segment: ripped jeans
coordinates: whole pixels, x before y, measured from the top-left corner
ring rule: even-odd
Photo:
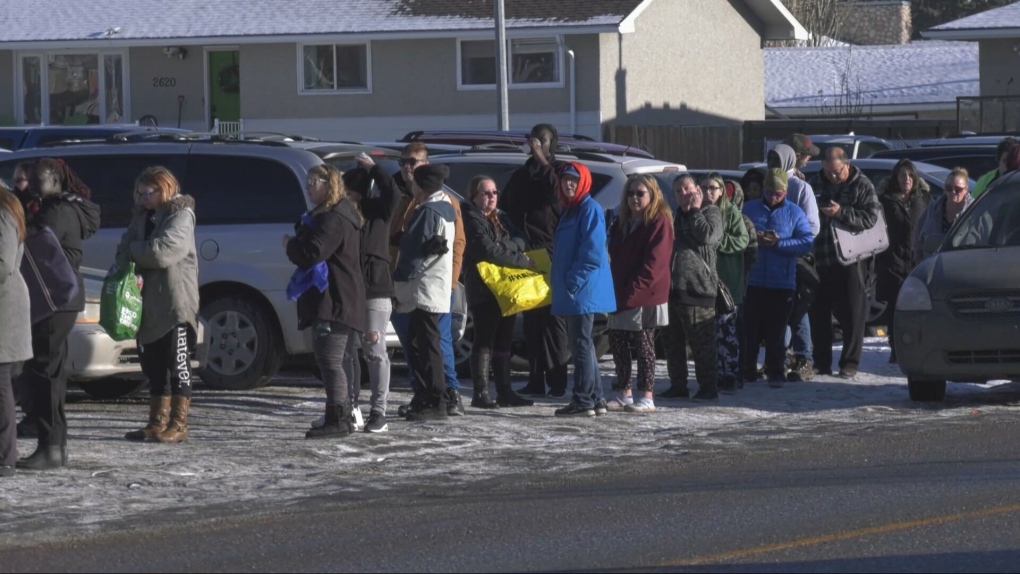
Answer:
[[[387,353],[386,334],[392,311],[392,303],[390,298],[376,298],[367,300],[366,304],[367,316],[365,331],[357,340],[357,345],[361,348],[367,367],[371,387],[370,410],[385,415],[389,391],[391,362]],[[345,358],[345,370],[348,374],[348,383],[352,400],[355,405],[360,389],[361,373],[360,362],[355,352]]]

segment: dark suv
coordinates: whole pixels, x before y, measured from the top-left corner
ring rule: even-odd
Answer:
[[[950,169],[957,167],[962,167],[967,169],[972,179],[977,179],[989,171],[997,169],[998,165],[996,157],[996,145],[955,145],[951,146],[933,146],[879,151],[871,155],[870,159],[901,159],[906,158],[916,162],[922,162]]]
[[[144,132],[155,133],[189,133],[188,129],[160,128],[141,126],[133,124],[105,124],[86,126],[34,126],[0,127],[0,148],[12,151],[43,146],[57,142],[72,140],[85,140],[104,139],[110,136],[120,134]]]

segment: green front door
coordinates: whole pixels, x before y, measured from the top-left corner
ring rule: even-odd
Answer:
[[[214,119],[222,121],[238,121],[240,117],[239,55],[239,51],[208,51],[209,89],[210,130]]]

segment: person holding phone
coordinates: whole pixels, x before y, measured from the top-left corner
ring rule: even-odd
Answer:
[[[788,175],[782,169],[774,168],[766,175],[763,198],[745,203],[744,213],[760,232],[756,232],[756,239],[759,247],[757,260],[751,269],[745,301],[745,333],[744,380],[749,383],[757,380],[758,333],[760,329],[766,334],[766,376],[770,387],[780,388],[786,380],[785,355],[785,332],[794,304],[797,258],[810,252],[814,239],[809,221],[801,208],[787,200]]]

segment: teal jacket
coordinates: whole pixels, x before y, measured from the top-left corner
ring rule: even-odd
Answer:
[[[596,201],[588,195],[577,205],[564,211],[554,232],[551,275],[552,313],[556,315],[579,315],[616,312],[615,291],[608,258],[606,225],[602,209]]]

